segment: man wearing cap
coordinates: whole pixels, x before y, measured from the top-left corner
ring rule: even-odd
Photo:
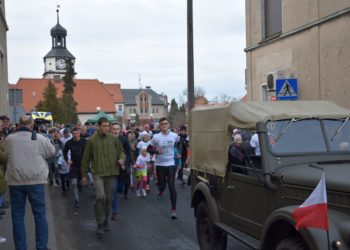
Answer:
[[[34,124],[32,117],[25,115],[19,119],[19,128],[18,132],[11,134],[6,138],[6,142],[8,151],[8,163],[5,177],[9,188],[10,194],[14,241],[16,249],[27,249],[25,225],[24,223],[25,207],[27,196],[31,205],[35,223],[36,241],[36,249],[41,250],[47,249],[48,239],[48,224],[46,218],[45,198],[44,185],[47,182],[48,170],[46,159],[55,156],[55,148],[49,139],[40,134],[33,136],[32,132]]]

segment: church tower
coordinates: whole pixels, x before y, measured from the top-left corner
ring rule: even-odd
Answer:
[[[57,13],[57,24],[51,29],[52,43],[52,48],[50,52],[44,56],[45,72],[43,73],[44,78],[57,80],[62,79],[66,72],[67,68],[67,60],[71,61],[74,68],[75,58],[67,49],[66,46],[66,42],[67,30],[59,24],[59,10],[58,7],[56,11]]]

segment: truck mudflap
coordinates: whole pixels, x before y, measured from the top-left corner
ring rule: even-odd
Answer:
[[[216,224],[219,220],[219,212],[218,208],[217,203],[212,197],[208,185],[204,182],[200,182],[196,184],[192,191],[191,206],[193,208],[194,208],[203,200],[205,200],[209,209],[209,215],[212,222],[212,223]],[[196,210],[193,212],[196,213]]]
[[[271,213],[265,222],[262,234],[261,250],[274,249],[280,241],[291,236],[297,236],[302,238],[310,250],[318,250],[339,249],[341,250],[350,249],[350,216],[344,213],[330,209],[328,210],[329,224],[329,242],[330,246],[328,248],[327,231],[314,228],[303,228],[298,231],[294,228],[295,222],[292,216],[292,211],[298,206],[290,206],[278,209]]]

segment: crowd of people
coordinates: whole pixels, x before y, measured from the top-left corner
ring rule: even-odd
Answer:
[[[62,195],[72,197],[74,209],[79,209],[79,194],[84,185],[89,185],[95,189],[94,213],[97,226],[96,235],[102,239],[104,232],[110,231],[109,220],[115,220],[118,212],[118,196],[128,200],[129,189],[135,189],[136,197],[145,197],[151,193],[151,181],[157,183],[157,198],[162,200],[167,184],[169,188],[171,205],[170,218],[177,219],[176,208],[177,195],[175,185],[176,176],[180,184],[184,186],[183,169],[187,167],[189,155],[189,145],[185,125],[178,129],[170,130],[170,124],[167,118],[161,118],[158,125],[148,124],[123,129],[121,124],[110,122],[102,116],[95,125],[90,124],[69,126],[59,125],[48,127],[44,124],[36,126],[31,116],[23,115],[17,126],[10,126],[9,119],[5,116],[0,117],[0,131],[1,135],[0,148],[0,208],[6,209],[10,204],[13,226],[14,243],[17,249],[26,249],[26,235],[24,223],[25,203],[27,196],[31,206],[35,220],[36,244],[37,249],[47,249],[48,235],[48,229],[45,211],[45,201],[44,184],[48,182],[50,186],[60,186],[62,190]],[[4,201],[5,193],[8,186],[10,203]],[[0,243],[7,240],[0,236]],[[0,210],[0,215],[6,213]]]

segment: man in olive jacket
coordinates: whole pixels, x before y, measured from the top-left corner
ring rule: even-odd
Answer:
[[[94,176],[94,181],[96,189],[96,198],[94,207],[95,213],[95,217],[97,224],[97,229],[96,233],[99,238],[103,237],[103,232],[109,231],[108,218],[110,216],[115,186],[115,178],[119,173],[119,168],[124,165],[125,155],[121,144],[118,138],[110,134],[109,133],[109,122],[105,117],[101,117],[98,121],[99,130],[87,142],[82,160],[81,171],[83,184],[87,185],[87,172],[91,162],[92,172]]]

